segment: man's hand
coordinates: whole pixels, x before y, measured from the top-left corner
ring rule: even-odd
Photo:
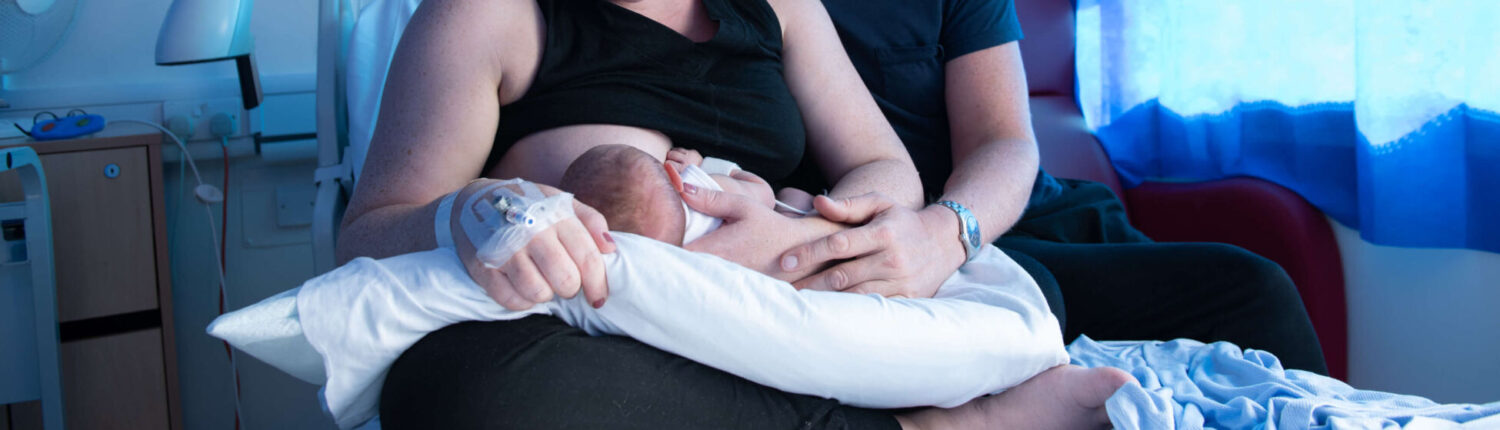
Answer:
[[[836,233],[791,249],[783,254],[780,262],[782,271],[796,271],[804,267],[814,267],[839,260],[852,259],[795,282],[795,286],[801,289],[874,293],[884,296],[932,297],[943,281],[953,274],[965,260],[964,248],[959,239],[960,222],[955,213],[945,207],[931,206],[919,211],[914,211],[877,192],[842,200],[819,195],[813,202],[820,215],[832,221],[862,226]]]
[[[462,204],[454,204],[454,211],[449,215],[454,243],[461,260],[474,280],[498,303],[510,310],[524,310],[558,296],[572,298],[582,290],[590,304],[597,308],[602,306],[608,294],[608,290],[601,253],[612,253],[615,249],[613,240],[609,237],[604,217],[590,206],[574,201],[574,211],[577,217],[561,221],[533,237],[528,244],[497,269],[489,267],[475,258],[476,247],[464,233],[457,216]],[[463,202],[494,180],[480,180],[467,185],[456,198],[456,202]],[[559,193],[557,189],[541,184],[535,184],[548,196]]]

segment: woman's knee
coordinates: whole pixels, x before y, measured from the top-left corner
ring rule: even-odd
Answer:
[[[543,346],[567,335],[568,326],[533,319],[505,322],[463,323],[433,332],[403,353],[389,371],[381,394],[380,407],[382,426],[388,428],[504,428],[526,422],[527,414],[561,410],[564,405],[550,405],[545,395],[535,396],[546,383],[547,373],[557,367],[531,366],[523,362],[534,347]]]

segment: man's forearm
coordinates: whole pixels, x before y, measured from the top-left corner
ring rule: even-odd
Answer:
[[[336,253],[339,265],[358,257],[382,258],[436,248],[434,220],[438,200],[424,205],[393,205],[370,210],[351,219],[342,226],[337,242]]]
[[[958,202],[971,210],[980,223],[984,243],[992,242],[1014,225],[1025,209],[1038,168],[1038,156],[1035,143],[1024,140],[995,140],[981,145],[956,165],[946,184],[942,199]]]
[[[841,178],[829,193],[829,197],[844,198],[853,197],[878,191],[907,207],[915,209],[920,207],[922,202],[921,182],[915,169],[911,164],[896,160],[882,160],[865,164],[852,170]]]

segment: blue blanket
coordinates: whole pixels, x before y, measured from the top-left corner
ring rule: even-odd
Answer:
[[[1500,428],[1500,401],[1481,405],[1464,404],[1442,405],[1421,397],[1355,389],[1339,380],[1300,370],[1284,370],[1276,357],[1262,350],[1243,350],[1227,341],[1209,344],[1183,339],[1167,342],[1097,342],[1083,336],[1067,347],[1074,364],[1087,367],[1112,366],[1129,372],[1139,381],[1122,386],[1105,405],[1116,429],[1195,429],[1212,428],[1235,429],[1435,429],[1462,428]]]

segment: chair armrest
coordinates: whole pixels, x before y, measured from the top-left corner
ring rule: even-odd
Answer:
[[[1130,218],[1133,225],[1154,239],[1169,242],[1221,242],[1236,245],[1276,262],[1283,267],[1297,286],[1319,338],[1331,375],[1342,380],[1347,374],[1347,305],[1345,298],[1343,269],[1338,247],[1326,217],[1298,195],[1283,187],[1258,178],[1236,177],[1202,183],[1171,183],[1149,182],[1126,191]]]

